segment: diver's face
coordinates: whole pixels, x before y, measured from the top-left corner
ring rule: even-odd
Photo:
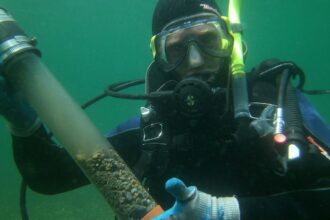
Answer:
[[[205,80],[212,80],[219,71],[223,62],[221,62],[226,57],[228,57],[230,50],[223,45],[223,39],[226,37],[219,21],[218,17],[212,17],[206,20],[191,22],[189,20],[185,21],[181,29],[182,24],[172,30],[163,33],[159,38],[159,49],[163,63],[164,64],[171,68],[178,80],[191,76],[198,76]]]
[[[182,62],[174,71],[176,76],[178,80],[188,77],[193,76],[197,76],[202,79],[206,81],[213,81],[220,69],[221,59],[223,59],[209,55],[202,51],[196,43],[192,43],[188,46],[186,55]]]

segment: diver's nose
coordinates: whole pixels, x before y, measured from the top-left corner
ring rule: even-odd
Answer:
[[[202,55],[197,45],[193,44],[191,44],[190,46],[189,44],[188,55],[188,60],[190,67],[194,68],[199,66],[203,64],[204,62]]]

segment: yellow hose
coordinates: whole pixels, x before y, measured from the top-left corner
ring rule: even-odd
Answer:
[[[240,32],[235,32],[235,30],[232,34],[234,38],[234,42],[233,49],[231,56],[231,71],[233,76],[244,77],[245,75],[244,67],[245,67],[243,54],[242,37]],[[229,3],[229,7],[228,16],[231,24],[237,25],[241,25],[240,16],[240,12],[241,0],[230,0]]]
[[[229,28],[234,39],[233,50],[231,56],[231,60],[230,69],[232,77],[233,99],[234,105],[235,119],[249,118],[250,117],[248,101],[247,88],[244,60],[243,51],[242,34],[240,29],[241,23],[240,18],[241,0],[229,0],[228,16],[230,24],[230,28]]]

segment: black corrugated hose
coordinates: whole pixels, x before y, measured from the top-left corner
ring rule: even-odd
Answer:
[[[286,91],[286,96],[284,102],[284,119],[286,124],[285,125],[285,133],[287,137],[287,147],[291,144],[295,144],[301,151],[303,154],[305,151],[304,146],[306,146],[306,141],[304,131],[303,121],[297,99],[296,94],[296,89],[292,86],[290,82],[289,81]]]
[[[29,220],[28,213],[27,214],[26,199],[26,195],[27,185],[24,179],[23,179],[21,183],[20,190],[20,211],[22,219],[23,220]]]

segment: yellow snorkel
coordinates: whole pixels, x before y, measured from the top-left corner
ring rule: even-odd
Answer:
[[[245,68],[243,52],[243,45],[242,40],[241,31],[237,30],[233,30],[233,26],[237,27],[241,26],[240,18],[240,14],[241,0],[229,0],[228,19],[229,17],[230,25],[229,30],[234,39],[232,52],[231,56],[231,60],[230,69],[232,76],[233,96],[234,102],[235,118],[245,118],[250,116],[249,111],[248,104],[248,100],[246,80],[245,76],[246,76],[244,68]]]
[[[229,33],[233,38],[232,47],[232,51],[230,55],[230,72],[232,79],[232,85],[234,108],[234,115],[235,119],[243,119],[250,118],[249,106],[247,88],[244,59],[244,55],[242,36],[242,31],[240,18],[240,14],[241,4],[242,0],[229,0],[228,16],[221,16],[216,10],[212,8],[207,5],[203,5],[204,8],[212,11],[219,16],[222,20],[226,22],[227,29]],[[228,42],[222,41],[220,45],[227,45]]]

